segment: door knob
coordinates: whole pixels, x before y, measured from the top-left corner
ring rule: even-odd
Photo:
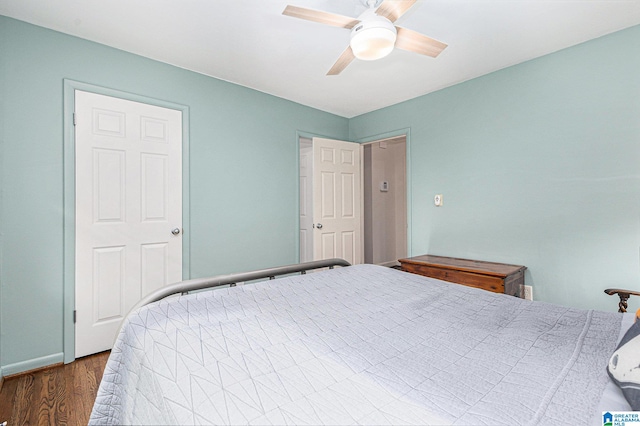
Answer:
[[[323,227],[324,226],[320,223],[318,223],[317,225],[316,223],[316,228],[318,229],[322,229]]]
[[[179,235],[181,231],[180,228],[175,228],[173,229],[172,229],[171,233],[174,235]]]

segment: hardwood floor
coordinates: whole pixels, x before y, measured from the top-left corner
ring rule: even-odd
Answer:
[[[86,425],[89,419],[90,414],[109,354],[109,351],[78,359],[70,364],[54,367],[11,378],[5,379],[0,395],[0,423],[7,421],[9,425]]]

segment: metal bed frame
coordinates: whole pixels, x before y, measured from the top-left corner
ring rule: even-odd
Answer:
[[[131,312],[143,306],[154,302],[175,294],[187,294],[191,291],[217,287],[225,285],[236,286],[237,283],[262,279],[266,278],[273,279],[277,276],[286,275],[297,273],[304,274],[310,270],[325,268],[333,269],[336,266],[346,267],[352,265],[344,259],[336,258],[307,262],[240,273],[222,275],[206,278],[193,279],[171,284],[155,291],[146,296],[135,305]]]

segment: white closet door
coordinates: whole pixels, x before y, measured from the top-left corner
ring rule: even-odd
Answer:
[[[122,319],[137,301],[149,292],[182,279],[182,112],[93,93],[75,91],[76,205],[76,353],[78,357],[110,349]]]

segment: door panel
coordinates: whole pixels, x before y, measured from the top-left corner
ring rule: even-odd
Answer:
[[[161,155],[146,153],[141,154],[141,175],[142,179],[141,186],[142,215],[140,219],[144,222],[151,221],[167,221],[168,204],[167,193],[168,187],[167,183],[168,179],[168,159],[167,155]]]
[[[341,173],[342,201],[341,205],[343,218],[354,218],[356,208],[355,204],[356,200],[355,195],[356,191],[355,184],[356,179],[353,173]]]
[[[356,248],[357,244],[356,237],[356,233],[354,232],[346,231],[342,233],[342,258],[353,264],[355,263],[356,255]]]
[[[332,258],[337,257],[336,250],[336,234],[333,232],[322,232],[320,236],[321,242],[321,255],[320,259],[328,259]]]
[[[313,173],[314,179],[313,184],[314,192],[313,196],[314,226],[314,260],[336,257],[343,258],[353,264],[362,263],[362,244],[361,213],[362,209],[361,168],[360,164],[361,152],[361,146],[355,143],[318,138],[313,138]]]
[[[93,284],[94,306],[93,319],[94,323],[104,322],[116,318],[121,318],[124,314],[123,310],[124,306],[122,293],[123,289],[125,256],[125,246],[116,247],[96,248],[93,251],[93,273],[94,271]]]
[[[336,197],[335,176],[335,172],[331,171],[332,172],[321,172],[321,199],[320,197],[321,205],[321,220],[331,219],[335,219],[335,202]]]
[[[169,272],[170,263],[169,262],[169,254],[170,248],[168,243],[141,244],[141,282],[142,294],[148,294],[170,283]]]
[[[148,293],[165,285],[182,280],[182,234],[173,235],[171,229],[182,227],[182,113],[178,111],[86,92],[75,91],[76,139],[76,273],[75,278],[77,319],[76,326],[76,358],[110,348],[121,321],[135,303]]]
[[[125,190],[124,186],[125,168],[125,152],[117,150],[96,149],[93,151],[94,163],[93,173],[94,191],[94,195],[93,199],[95,216],[94,220],[96,223],[107,222],[111,223],[124,221],[125,204]]]

